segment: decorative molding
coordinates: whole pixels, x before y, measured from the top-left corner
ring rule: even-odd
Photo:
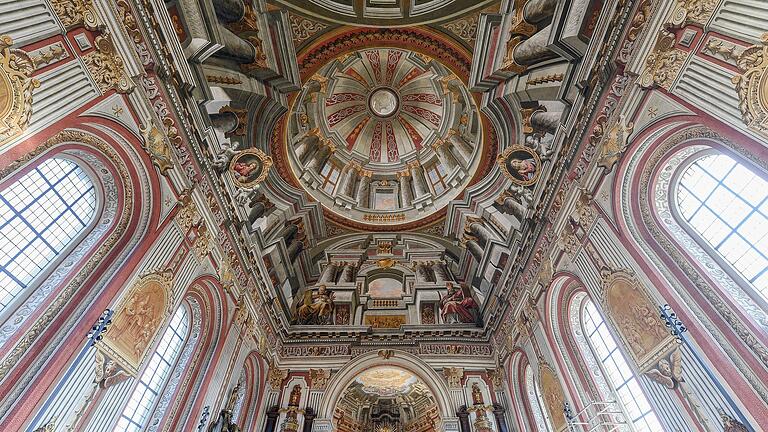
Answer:
[[[366,222],[402,222],[406,220],[406,216],[402,212],[397,214],[364,214],[362,219]]]
[[[68,30],[82,25],[87,29],[93,31],[97,30],[99,26],[99,22],[96,13],[92,0],[50,0],[51,6],[64,27]]]
[[[302,43],[328,28],[328,26],[324,24],[307,18],[289,11],[288,18],[292,31],[294,46],[299,47]]]
[[[32,111],[32,99],[34,89],[39,87],[40,83],[37,79],[31,77],[36,67],[35,62],[25,51],[11,48],[13,41],[9,35],[1,35],[0,40],[0,146],[22,133],[28,126]]]
[[[740,55],[736,64],[742,73],[732,78],[739,98],[739,106],[744,121],[748,127],[768,137],[768,32],[762,36],[762,44],[749,47]]]
[[[677,42],[675,34],[663,28],[659,33],[653,50],[646,60],[645,68],[640,77],[640,86],[646,89],[656,87],[660,87],[669,91],[681,72],[683,66],[689,54],[681,49],[675,48]]]
[[[124,71],[124,62],[121,55],[117,52],[109,34],[103,34],[96,37],[94,41],[95,50],[81,57],[83,62],[93,78],[102,93],[105,93],[113,88],[119,93],[129,93],[134,89],[134,84]]]

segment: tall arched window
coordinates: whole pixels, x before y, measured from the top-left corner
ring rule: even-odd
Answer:
[[[535,380],[532,368],[528,365],[525,369],[525,384],[531,411],[533,415],[534,420],[536,423],[535,427],[543,432],[547,432],[551,431],[551,422],[547,414],[543,408],[544,403],[537,384]]]
[[[0,313],[5,312],[6,308],[67,248],[90,223],[96,211],[96,193],[92,180],[78,164],[70,160],[61,158],[51,158],[43,162],[19,179],[0,192]]]
[[[603,371],[625,411],[636,432],[654,432],[663,430],[656,415],[641,388],[633,372],[622,353],[619,349],[602,316],[592,301],[585,297],[582,310],[582,324],[589,343],[602,367]]]
[[[768,300],[768,181],[757,175],[746,167],[725,154],[709,154],[696,160],[682,174],[677,185],[676,201],[681,218],[697,233],[716,254],[735,269],[755,290],[764,300]]]
[[[159,395],[165,386],[172,370],[178,359],[185,341],[189,332],[189,315],[186,307],[182,306],[177,309],[139,380],[126,406],[117,423],[116,431],[139,431],[144,430],[145,426]]]

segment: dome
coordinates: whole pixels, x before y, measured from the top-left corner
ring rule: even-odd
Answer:
[[[473,176],[481,157],[482,130],[477,109],[464,83],[444,65],[428,56],[401,48],[369,48],[343,55],[325,65],[307,81],[293,106],[286,140],[293,173],[308,193],[332,213],[356,223],[394,225],[413,222],[431,215],[445,207],[449,201],[457,197]]]

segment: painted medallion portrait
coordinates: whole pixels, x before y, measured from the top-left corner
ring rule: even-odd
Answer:
[[[263,181],[266,177],[272,165],[272,158],[259,149],[248,149],[234,156],[230,164],[230,170],[234,178],[236,184],[241,187],[251,187]]]
[[[497,159],[501,169],[505,176],[515,183],[520,185],[527,186],[534,184],[539,178],[541,169],[541,162],[539,156],[531,149],[527,147],[518,145],[507,148]]]

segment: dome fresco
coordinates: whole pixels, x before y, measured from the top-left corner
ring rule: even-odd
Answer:
[[[430,215],[441,209],[465,188],[478,166],[482,136],[479,115],[470,94],[460,79],[437,60],[425,55],[399,48],[370,48],[346,54],[331,61],[308,79],[294,105],[288,130],[288,148],[294,174],[309,193],[331,211],[355,222],[394,224],[412,222]]]

